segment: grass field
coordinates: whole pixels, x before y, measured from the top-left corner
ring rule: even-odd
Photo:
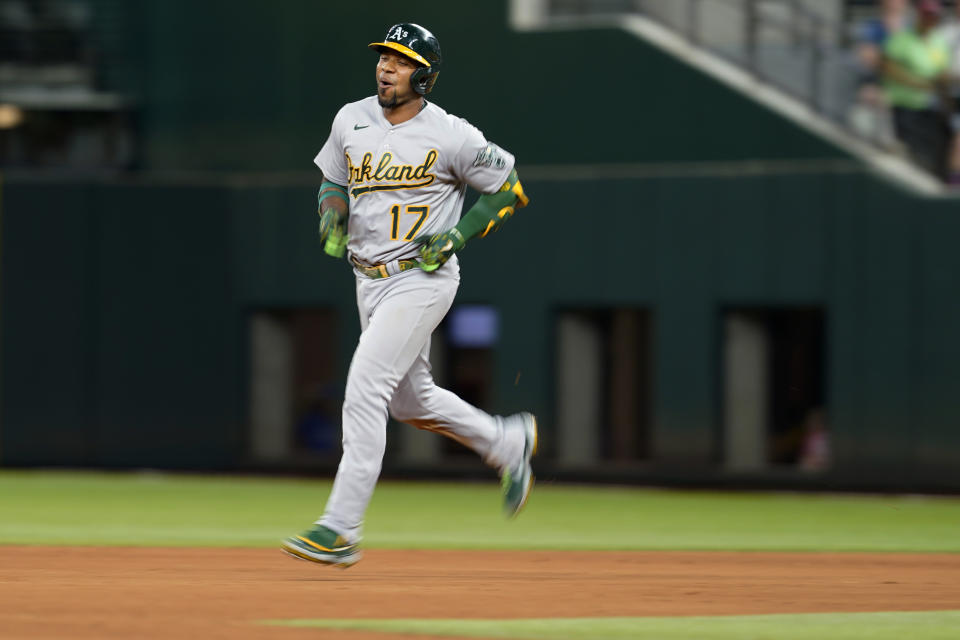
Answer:
[[[947,497],[758,493],[724,493],[627,488],[539,485],[524,515],[512,523],[490,515],[500,509],[495,480],[485,484],[382,483],[368,514],[365,545],[370,548],[510,549],[529,550],[685,550],[894,552],[960,553],[960,499]],[[0,544],[274,547],[279,539],[303,528],[320,513],[330,486],[329,481],[190,475],[0,471]],[[933,640],[960,637],[960,612],[937,611],[775,616],[727,616],[708,620],[697,618],[612,618],[491,621],[487,620],[293,620],[266,622],[272,624],[446,636],[559,640],[640,638],[720,640],[774,638],[780,640],[894,638]]]
[[[499,491],[494,480],[476,484],[382,483],[377,489],[367,518],[366,546],[385,548],[700,550],[881,551],[960,552],[960,499],[939,497],[764,493],[728,493],[605,487],[554,486],[541,482],[523,517],[511,522],[489,517],[499,509]],[[328,481],[182,475],[0,471],[0,543],[168,546],[274,546],[279,539],[301,529],[321,513],[330,485]]]

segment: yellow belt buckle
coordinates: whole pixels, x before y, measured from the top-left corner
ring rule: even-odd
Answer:
[[[387,278],[389,275],[386,269],[385,265],[381,264],[376,268],[379,270],[380,276],[382,278]]]

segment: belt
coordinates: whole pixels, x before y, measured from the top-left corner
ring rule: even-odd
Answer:
[[[388,273],[387,264],[366,265],[351,256],[350,259],[354,266],[363,274],[370,278],[375,279],[385,278],[395,274]],[[397,273],[413,269],[419,267],[419,262],[415,259],[403,259],[397,261]]]

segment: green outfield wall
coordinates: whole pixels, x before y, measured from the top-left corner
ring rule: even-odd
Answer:
[[[542,416],[548,442],[556,399],[553,344],[556,309],[569,307],[643,307],[653,313],[652,455],[635,477],[717,478],[721,433],[719,314],[730,305],[821,306],[826,318],[826,393],[837,456],[834,471],[819,478],[875,483],[923,483],[960,488],[960,403],[955,402],[960,383],[960,299],[957,290],[960,256],[953,245],[960,232],[956,201],[913,198],[864,173],[724,178],[699,177],[594,181],[589,225],[584,228],[581,182],[533,180],[526,186],[534,201],[499,234],[470,244],[463,254],[460,301],[492,304],[501,312],[502,332],[495,351],[491,411],[534,410]],[[350,269],[320,252],[315,237],[314,186],[246,186],[237,179],[207,186],[146,180],[63,182],[7,177],[3,188],[0,461],[9,465],[71,465],[233,468],[247,463],[249,349],[247,331],[251,311],[266,308],[328,308],[339,317],[338,365],[344,374],[358,332]]]

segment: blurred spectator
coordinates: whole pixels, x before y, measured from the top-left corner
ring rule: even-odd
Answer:
[[[950,182],[955,185],[960,184],[960,0],[954,6],[954,12],[951,19],[946,22],[941,28],[941,34],[947,43],[950,54],[949,72],[950,78],[950,87],[949,96],[952,102],[951,109],[951,124],[953,132],[952,148],[950,154],[949,168],[950,172]]]
[[[865,21],[858,27],[857,32],[858,47],[857,52],[859,60],[868,78],[878,82],[880,77],[880,71],[884,46],[889,37],[906,27],[907,17],[908,0],[882,0],[880,16]]]
[[[858,87],[856,100],[848,115],[850,126],[861,135],[884,147],[896,146],[889,105],[882,88],[882,72],[884,47],[889,37],[906,27],[909,0],[882,0],[880,16],[868,19],[857,25],[854,32],[855,46],[855,62],[858,72]]]
[[[892,107],[895,133],[906,146],[913,159],[924,168],[944,180],[948,178],[947,157],[951,136],[948,119],[944,113],[949,51],[946,40],[937,28],[942,10],[939,0],[917,0],[914,24],[889,36],[885,42],[882,69],[885,94]]]
[[[809,411],[806,417],[804,425],[804,436],[799,461],[800,468],[806,471],[821,471],[829,467],[831,455],[829,437],[823,408],[814,408]]]

